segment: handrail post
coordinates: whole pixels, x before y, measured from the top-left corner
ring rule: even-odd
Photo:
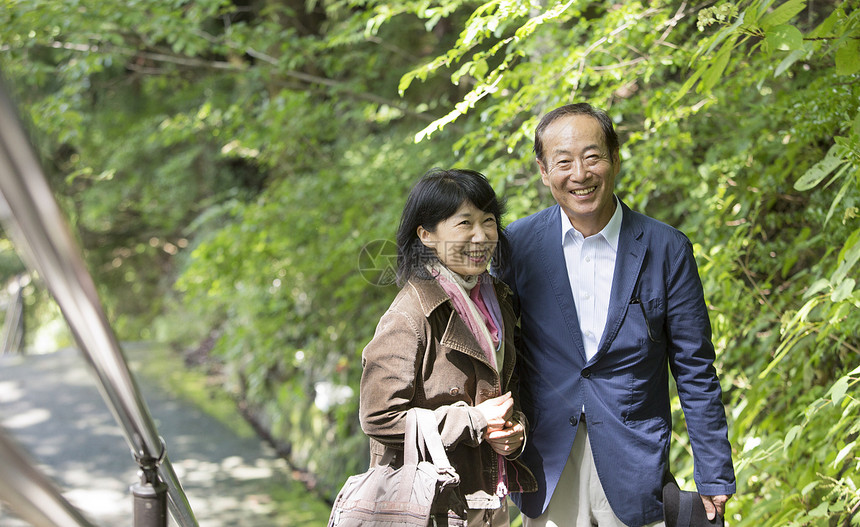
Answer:
[[[167,527],[167,485],[159,478],[158,467],[165,453],[165,448],[162,440],[162,452],[159,460],[150,456],[135,456],[140,467],[138,474],[140,481],[130,488],[134,497],[133,520],[133,527]]]

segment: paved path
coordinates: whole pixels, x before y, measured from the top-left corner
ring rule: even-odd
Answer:
[[[132,523],[132,498],[128,489],[136,480],[137,469],[124,438],[97,389],[94,376],[78,350],[66,350],[44,355],[0,356],[0,424],[39,464],[41,469],[56,482],[66,498],[96,525],[129,527]],[[257,438],[239,438],[225,426],[186,403],[174,399],[137,378],[161,436],[166,440],[170,459],[201,527],[254,527],[318,525],[319,504],[315,504],[314,522],[303,519],[302,510],[294,510],[289,519],[275,516],[270,496],[273,485],[298,485],[289,479],[287,465]],[[24,527],[28,524],[15,517],[0,503],[0,527]]]

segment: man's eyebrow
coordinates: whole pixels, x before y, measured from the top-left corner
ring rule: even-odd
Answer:
[[[566,148],[561,148],[553,150],[552,155],[576,155],[572,151]],[[595,149],[602,152],[604,151],[604,147],[599,144],[594,143],[583,147],[582,152],[585,152],[590,150]]]

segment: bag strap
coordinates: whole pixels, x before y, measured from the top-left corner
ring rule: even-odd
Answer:
[[[460,477],[450,463],[439,433],[435,415],[432,410],[420,408],[411,408],[406,414],[406,428],[404,442],[404,467],[416,470],[420,458],[426,461],[430,459],[438,474],[437,481],[443,487],[459,485]]]
[[[406,427],[404,443],[404,464],[418,465],[419,460],[430,460],[439,470],[453,469],[446,453],[439,433],[435,415],[432,410],[421,408],[412,408],[407,412],[406,421]]]
[[[406,424],[404,442],[404,465],[417,465],[419,461],[418,428],[418,423],[417,408],[412,408],[406,412]]]

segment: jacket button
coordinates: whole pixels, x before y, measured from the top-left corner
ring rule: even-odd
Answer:
[[[572,416],[569,418],[569,422],[571,426],[577,426],[577,420],[576,416]]]
[[[591,375],[591,370],[587,368],[581,372],[582,377],[587,378],[589,378]]]
[[[459,393],[459,388],[455,387],[454,387],[450,389],[449,394],[452,396],[457,396]]]

